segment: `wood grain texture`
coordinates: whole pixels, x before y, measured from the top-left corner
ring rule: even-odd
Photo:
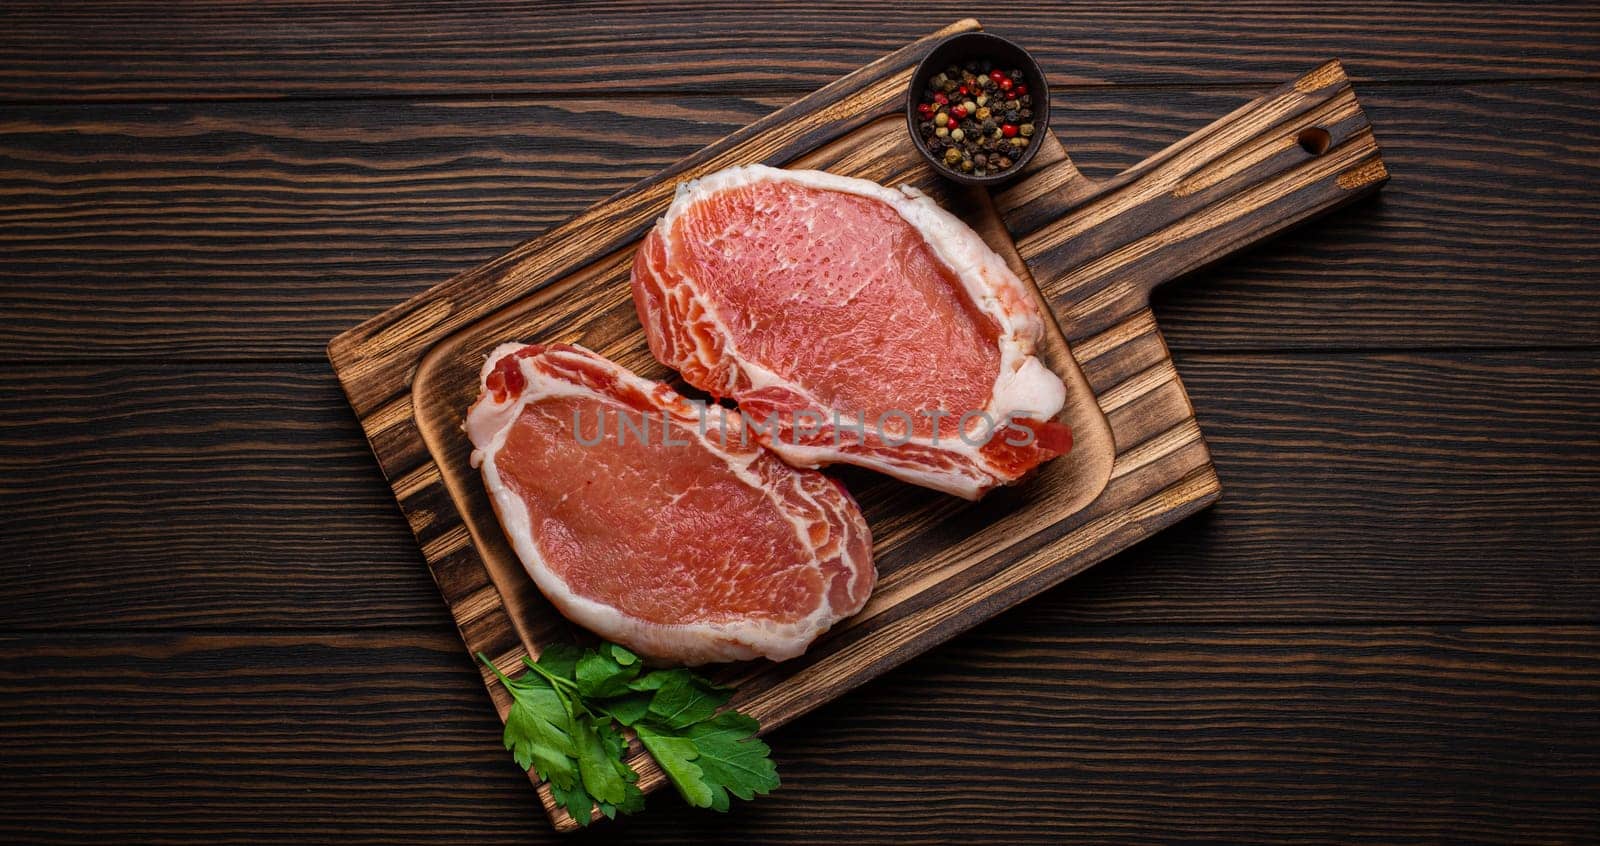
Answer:
[[[630,3],[583,5],[565,17],[531,5],[25,3],[0,14],[0,532],[6,590],[0,592],[1,842],[553,842],[507,756],[434,588],[319,354],[323,340],[362,316],[494,254],[926,29],[934,5],[657,4],[653,19]],[[659,793],[647,815],[575,839],[676,843],[1209,842],[1594,842],[1596,634],[1596,604],[1596,351],[1600,343],[1595,9],[1589,4],[1109,4],[1054,0],[1003,10],[990,24],[1040,53],[1072,118],[1054,126],[1090,177],[1108,178],[1329,54],[1347,61],[1395,178],[1383,195],[1158,293],[1156,309],[1230,492],[1224,502],[773,735],[786,787],[725,817],[695,813]]]
[[[719,668],[712,677],[734,689],[730,703],[770,732],[863,682],[1213,503],[1221,492],[1193,412],[1146,305],[1161,269],[1147,271],[1148,286],[1123,296],[1112,284],[1074,285],[1084,304],[1107,298],[1107,305],[1066,314],[1058,304],[1065,267],[1051,241],[1019,236],[1076,211],[1029,187],[1077,172],[1052,136],[1033,139],[1046,149],[1016,195],[953,191],[916,152],[902,129],[903,93],[913,67],[943,38],[979,27],[965,19],[902,48],[707,147],[492,262],[467,271],[334,337],[327,353],[471,654],[489,656],[504,673],[549,644],[572,641],[571,624],[541,596],[502,534],[462,436],[462,411],[474,398],[483,355],[509,338],[582,344],[648,377],[664,377],[651,358],[626,288],[628,258],[681,182],[744,163],[812,168],[920,189],[983,232],[1019,275],[1037,281],[1042,308],[1054,311],[1078,349],[1069,352],[1053,331],[1040,356],[1064,381],[1075,448],[1018,486],[961,509],[946,499],[872,478],[851,484],[872,526],[877,585],[866,607],[813,642],[805,655],[780,664],[753,662]],[[1239,227],[1283,198],[1295,208],[1277,216],[1295,222],[1372,192],[1384,181],[1381,160],[1338,62],[1330,62],[1231,114],[1153,159],[1148,175],[1136,167],[1125,192],[1141,199],[1107,212],[1090,200],[1088,214],[1113,226],[1165,206],[1166,181],[1226,161],[1242,161],[1219,185],[1194,197],[1217,216],[1176,243],[1212,243],[1205,253],[1215,259],[1276,232],[1284,224]],[[1325,118],[1337,137],[1333,148],[1259,160],[1248,152],[1271,135],[1293,134]],[[626,756],[645,794],[667,782],[652,757],[636,744]],[[579,826],[540,784],[540,798],[558,831]],[[512,701],[489,667],[483,677],[503,718]],[[1350,183],[1347,177],[1374,169],[1377,176]]]
[[[1074,344],[1103,333],[1149,306],[1150,294],[1159,286],[1188,276],[1250,246],[1374,193],[1390,178],[1371,128],[1340,63],[1332,60],[1228,114],[1117,176],[1095,185],[1066,157],[1037,168],[995,195],[995,203],[1069,341]]]
[[[1032,601],[1079,625],[1381,621],[1600,620],[1600,568],[1591,566],[1600,535],[1600,435],[1600,352],[1319,355],[1197,355],[1178,351],[1178,364],[1230,494],[1212,509]],[[336,620],[348,628],[443,624],[448,617],[409,533],[326,366],[263,364],[70,366],[32,373],[0,368],[0,395],[30,400],[0,408],[0,490],[0,547],[28,566],[9,571],[0,614],[12,629],[305,628]]]
[[[545,234],[340,334],[328,346],[329,357],[471,653],[490,656],[503,672],[550,644],[571,640],[570,624],[539,595],[502,536],[460,433],[483,355],[509,338],[580,343],[648,376],[654,375],[625,285],[628,258],[679,182],[733,165],[762,161],[916,186],[972,223],[1031,280],[1074,350],[1056,342],[1044,359],[1065,381],[1075,448],[1025,484],[965,509],[874,480],[851,485],[873,525],[878,584],[866,608],[813,643],[805,656],[775,666],[765,662],[721,668],[715,677],[734,688],[732,704],[773,730],[888,669],[1213,503],[1221,492],[1193,412],[1147,306],[1153,288],[1374,192],[1389,178],[1369,125],[1339,61],[1327,61],[1099,186],[1091,186],[1051,135],[1035,137],[1045,151],[1018,182],[992,197],[952,192],[911,149],[898,119],[907,72],[942,38],[978,25],[965,20],[897,51],[694,154]],[[646,793],[666,782],[650,755],[635,747],[627,757]],[[555,827],[569,831],[578,825],[541,785],[540,795]],[[510,698],[486,667],[484,677],[503,717]]]
[[[0,116],[0,276],[0,359],[39,362],[91,358],[319,359],[326,338],[381,308],[493,255],[781,105],[774,99],[692,98],[684,101],[608,100],[591,110],[539,103],[324,103],[12,109]],[[1591,187],[1600,177],[1600,107],[1583,85],[1520,85],[1363,89],[1362,100],[1382,130],[1386,162],[1398,177],[1379,199],[1296,232],[1157,295],[1165,336],[1178,351],[1592,345],[1600,342],[1591,233],[1600,226],[1600,202]],[[1112,91],[1061,93],[1059,131],[1078,166],[1094,178],[1109,177],[1240,105],[1248,92]],[[568,138],[593,121],[606,131]]]
[[[7,4],[7,24],[0,37],[0,99],[98,100],[439,94],[594,93],[628,91],[811,90],[948,21],[990,10],[990,27],[1033,48],[1054,82],[1065,84],[1276,84],[1333,55],[1360,69],[1360,80],[1600,77],[1600,15],[1589,4],[1462,2],[1295,4],[1256,2],[1230,6],[1225,15],[1205,2],[1109,4],[1079,0],[988,10],[957,2],[871,4],[694,2],[470,3],[424,9],[409,4],[218,2],[191,7],[149,2],[50,3],[36,0]]]
[[[450,631],[347,633],[7,637],[0,641],[0,715],[11,731],[0,765],[0,835],[10,842],[394,842],[895,843],[1225,840],[1240,843],[1585,841],[1595,832],[1600,816],[1586,799],[1600,782],[1600,630],[1592,626],[1189,628],[1108,627],[1086,632],[1033,604],[844,698],[773,738],[785,786],[730,818],[693,811],[666,793],[651,796],[649,813],[565,840],[530,818],[525,785],[497,745],[498,725],[483,706],[474,671]]]

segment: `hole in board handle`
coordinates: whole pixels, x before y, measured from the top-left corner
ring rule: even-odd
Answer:
[[[1297,142],[1302,149],[1313,155],[1320,155],[1326,152],[1331,144],[1331,136],[1328,131],[1320,127],[1310,127],[1301,131],[1297,137]]]

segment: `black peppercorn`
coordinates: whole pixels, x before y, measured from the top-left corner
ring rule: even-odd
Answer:
[[[1025,78],[1019,70],[997,65],[991,60],[976,58],[950,65],[928,80],[915,110],[915,135],[927,151],[947,170],[981,176],[995,176],[1015,167],[1015,157],[1027,146],[1031,129],[1033,99],[1027,92]],[[1019,134],[1019,124],[1029,123],[1029,132]]]

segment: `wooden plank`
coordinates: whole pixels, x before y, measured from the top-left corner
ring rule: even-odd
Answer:
[[[0,355],[8,360],[318,358],[325,338],[382,307],[484,259],[777,106],[775,99],[695,98],[684,101],[608,100],[589,109],[538,103],[235,104],[169,107],[19,108],[0,116],[0,245],[0,322]],[[1459,88],[1388,88],[1361,92],[1397,177],[1381,199],[1331,217],[1157,295],[1165,335],[1177,351],[1600,345],[1600,300],[1592,233],[1600,224],[1600,204],[1591,188],[1600,172],[1593,155],[1600,109],[1583,85],[1508,85]],[[1239,105],[1246,92],[1070,92],[1060,128],[1078,166],[1094,177],[1110,176]]]
[[[1585,564],[1600,545],[1600,445],[1592,422],[1600,413],[1600,353],[1441,353],[1336,356],[1179,355],[1179,363],[1229,494],[1217,507],[1031,602],[1075,624],[1398,620],[1600,619],[1600,570]],[[0,544],[28,566],[11,569],[0,612],[10,627],[47,630],[206,627],[386,626],[442,623],[447,617],[418,551],[324,366],[267,364],[62,366],[32,373],[0,368],[0,394],[29,399],[0,409],[0,472],[16,482],[0,490]]]
[[[1087,839],[1139,844],[1204,837],[1239,842],[1384,840],[1426,842],[1585,841],[1600,822],[1590,797],[1600,786],[1600,629],[1595,626],[1139,627],[1081,629],[1031,605],[814,713],[804,727],[772,737],[785,786],[728,817],[686,808],[675,796],[654,794],[647,814],[607,827],[604,834],[652,844],[841,842],[883,844],[1001,841],[1040,844]],[[0,840],[35,843],[105,839],[219,843],[452,841],[521,843],[561,841],[529,815],[526,785],[498,743],[498,729],[453,632],[394,630],[382,633],[48,635],[0,639],[0,717],[10,732],[0,766]]]
[[[446,618],[417,549],[334,382],[321,365],[156,366],[11,368],[0,371],[6,402],[0,405],[1,500],[7,519],[0,522],[0,542],[20,564],[7,572],[17,585],[0,600],[0,617],[9,626],[170,627],[326,625],[333,618],[362,626],[443,622]]]
[[[443,8],[336,3],[234,2],[197,6],[139,2],[51,3],[35,0],[10,4],[0,39],[0,98],[15,101],[95,101],[141,99],[327,97],[409,94],[578,94],[648,91],[810,90],[942,24],[978,12],[973,6],[947,0],[892,5],[711,2],[600,2],[564,4],[558,11],[541,4],[469,3]],[[1321,4],[1255,3],[1230,8],[1225,16],[1203,1],[1130,5],[1060,0],[1006,10],[999,32],[1035,50],[1054,81],[1061,84],[1275,84],[1332,55],[1347,60],[1360,81],[1580,77],[1600,76],[1600,16],[1588,4],[1451,2]]]
[[[1587,554],[1594,546],[1593,355],[1184,356],[1186,331],[1200,350],[1594,343],[1590,123],[1572,119],[1569,98],[1505,105],[1519,86],[1476,86],[1462,126],[1428,125],[1439,141],[1407,177],[1447,189],[1393,218],[1395,192],[1373,214],[1264,251],[1165,298],[1184,375],[1209,368],[1221,424],[1194,387],[1207,433],[1238,431],[1223,470],[1238,508],[1191,521],[858,695],[889,689],[887,708],[857,697],[816,713],[798,733],[801,770],[785,762],[788,791],[729,820],[661,806],[621,831],[637,839],[699,844],[753,831],[771,841],[934,842],[991,838],[1055,843],[1072,836],[1131,842],[1183,839],[1587,840],[1600,824],[1584,803],[1596,790],[1593,714],[1572,710],[1593,699],[1593,628],[1214,630],[1076,632],[1078,624],[1177,612],[1181,619],[1432,618],[1595,619]],[[494,735],[451,634],[418,648],[413,633],[380,632],[391,657],[364,661],[376,638],[236,637],[61,637],[0,644],[0,671],[48,732],[3,764],[23,788],[0,798],[3,840],[167,837],[192,841],[528,839],[526,791],[488,739],[455,740],[441,727],[477,719]],[[237,607],[253,609],[245,624],[292,625],[341,617],[353,600],[401,620],[412,596],[438,605],[423,581],[371,586],[373,567],[397,570],[383,543],[415,558],[388,505],[361,483],[307,506],[324,485],[376,478],[357,450],[315,451],[316,468],[294,464],[283,445],[353,432],[308,396],[330,386],[303,367],[237,367],[262,397],[233,389],[237,365],[208,363],[192,387],[216,391],[193,405],[170,367],[50,367],[51,376],[167,373],[160,387],[120,411],[154,421],[156,403],[173,403],[172,420],[121,432],[115,405],[94,421],[94,390],[72,397],[66,417],[79,439],[32,440],[67,456],[65,472],[29,451],[0,494],[26,514],[40,485],[54,486],[56,514],[4,537],[26,577],[55,555],[54,586],[104,603],[59,614],[60,594],[25,595],[25,625],[113,625],[162,604],[136,625],[238,625]],[[129,334],[109,298],[87,327],[56,323],[45,349],[51,363],[104,355],[305,359],[318,334],[303,327],[368,308],[301,297],[316,314],[252,322],[256,286],[284,298],[270,269],[242,279],[225,263],[178,273],[148,256],[227,244],[172,218],[155,236],[113,223],[93,236],[183,301],[242,303],[245,316],[178,321],[153,297]],[[419,237],[363,258],[369,218],[329,216],[349,239],[305,266],[333,272],[344,292],[386,303],[410,259],[453,248],[450,227],[469,235],[529,208],[513,192],[505,210],[420,223],[435,200],[409,207]],[[175,563],[143,549],[101,582],[82,565],[114,560],[131,534],[100,535],[107,500],[114,525],[150,533],[149,510],[188,497]],[[104,478],[146,459],[181,468],[216,504],[177,481],[124,492],[108,483],[76,511],[65,479]],[[140,174],[157,188],[210,149],[245,150],[241,157],[200,163],[207,190],[260,162],[222,131]],[[351,186],[335,156],[279,166],[279,211],[323,207],[306,184]],[[255,522],[255,497],[331,522],[351,500],[367,507],[324,534]],[[72,169],[159,138],[87,134],[88,153],[69,130],[45,142],[77,153]],[[384,669],[429,677],[429,684],[351,699],[352,679]],[[421,150],[467,172],[483,163],[397,130],[379,143]],[[63,422],[30,400],[60,380],[37,379],[15,395],[33,433]],[[1199,118],[1223,112],[1200,101],[1233,95],[1146,91],[1132,98],[1172,98]],[[60,732],[62,720],[113,729],[92,752]],[[81,198],[118,178],[112,166],[93,179],[44,178]],[[1107,173],[1138,158],[1116,128],[1106,131]],[[938,750],[939,777],[905,783],[903,762]],[[319,567],[309,607],[291,592],[303,559]],[[960,736],[949,728],[977,708],[1014,708]],[[57,307],[95,301],[59,270]],[[1432,93],[1412,90],[1396,119],[1430,115]],[[523,236],[520,228],[448,268],[470,264]],[[248,216],[220,222],[233,231],[281,232]],[[1151,120],[1106,92],[1115,120]],[[1506,126],[1534,126],[1504,162]],[[231,399],[254,411],[233,429],[221,403]],[[1510,411],[1483,398],[1530,385]],[[1417,457],[1423,472],[1397,479],[1390,461]],[[409,648],[461,667],[448,680]],[[388,126],[381,114],[349,135],[375,139]],[[873,793],[892,814],[863,816],[860,797]],[[274,246],[247,248],[245,264],[283,256]],[[1157,112],[1148,137],[1183,135]],[[1508,293],[1531,307],[1492,319]],[[97,285],[123,286],[103,255]],[[226,552],[249,564],[228,587]],[[308,673],[320,660],[344,672],[337,680]],[[223,428],[218,432],[179,419],[185,409]],[[136,218],[149,211],[134,201],[108,217]],[[245,719],[207,725],[205,718],[244,711]],[[110,766],[82,767],[86,753],[110,758]],[[1441,214],[1467,225],[1437,234]],[[1422,79],[1445,64],[1401,69]],[[1312,500],[1333,491],[1331,517]],[[199,702],[198,720],[169,722]],[[249,497],[222,481],[237,471]],[[77,688],[51,671],[102,685]]]
[[[1150,293],[1158,286],[1185,277],[1290,228],[1343,207],[1373,193],[1390,178],[1371,128],[1339,61],[1329,61],[1232,112],[1108,180],[1092,186],[1071,160],[1057,160],[995,193],[995,202],[1068,340],[1074,344],[1105,333],[1148,306]]]
[[[1154,607],[1185,621],[1267,620],[1554,619],[1593,620],[1600,616],[1600,597],[1591,596],[1571,605],[1550,580],[1600,572],[1592,566],[1600,535],[1600,431],[1593,423],[1600,398],[1600,353],[1468,353],[1328,355],[1177,355],[1228,495],[1213,511],[1137,548],[1043,598],[1084,623],[1147,621]]]

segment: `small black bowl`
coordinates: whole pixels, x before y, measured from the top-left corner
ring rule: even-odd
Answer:
[[[997,185],[1015,178],[1038,152],[1049,122],[1049,91],[1043,72],[1029,53],[1011,41],[985,32],[970,32],[952,36],[939,43],[919,64],[911,80],[905,109],[908,130],[915,146],[940,175],[965,185]],[[1034,135],[1018,155],[1013,157],[1015,165],[1001,173],[976,176],[949,167],[928,149],[918,130],[917,106],[930,79],[952,64],[960,65],[970,60],[990,60],[996,68],[1021,70],[1032,101]]]

